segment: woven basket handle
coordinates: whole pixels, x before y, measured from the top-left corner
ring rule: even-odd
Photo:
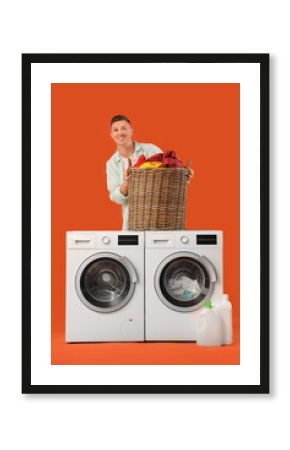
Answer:
[[[188,171],[187,177],[189,178],[189,173],[191,172],[189,172],[191,161],[192,160],[188,160],[185,166],[185,167]]]
[[[128,169],[128,174],[130,174],[130,170],[132,167],[132,162],[130,158],[128,158],[128,164],[127,171]]]

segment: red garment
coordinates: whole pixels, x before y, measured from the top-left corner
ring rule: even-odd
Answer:
[[[146,160],[145,156],[144,155],[140,155],[140,156],[137,161],[133,167],[136,168],[140,167],[140,165],[142,165]]]
[[[156,154],[147,159],[147,161],[162,161],[164,156],[164,153],[159,153],[157,154]]]
[[[165,153],[159,153],[154,155],[147,159],[146,159],[144,155],[141,155],[138,160],[133,167],[136,168],[140,167],[143,163],[148,161],[149,162],[158,161],[163,163],[164,167],[179,168],[183,168],[183,165],[181,160],[177,159],[176,154],[174,151],[170,150]]]
[[[174,151],[170,150],[165,153],[159,153],[147,159],[147,161],[161,161],[165,166],[166,167],[170,167],[183,168],[183,164],[182,164],[181,160],[177,159],[176,154]]]

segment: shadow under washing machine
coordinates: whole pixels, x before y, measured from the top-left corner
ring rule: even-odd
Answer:
[[[66,318],[66,342],[91,342],[144,341],[144,232],[84,231],[74,231],[66,233],[67,243]]]
[[[223,293],[223,236],[222,231],[185,231],[145,231],[145,271],[146,275],[145,296],[145,341],[188,341],[196,340],[197,336],[198,317],[206,300],[210,298],[213,303],[221,301]]]

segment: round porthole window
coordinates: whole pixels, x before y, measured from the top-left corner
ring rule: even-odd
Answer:
[[[91,257],[84,261],[77,272],[76,281],[76,287],[80,300],[88,307],[93,310],[101,312],[111,312],[119,310],[129,302],[133,294],[135,286],[135,277],[133,276],[135,272],[133,266],[128,264],[128,260],[124,261],[122,257],[109,253],[111,254],[98,254]]]
[[[183,312],[192,311],[201,307],[205,302],[206,298],[210,298],[214,289],[216,279],[214,270],[209,261],[202,257],[188,252],[181,252],[170,256],[161,262],[157,270],[155,276],[155,288],[159,298],[165,305],[174,310]]]

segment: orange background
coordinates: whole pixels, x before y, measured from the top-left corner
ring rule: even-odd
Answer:
[[[240,242],[240,190],[240,84],[52,84],[52,314],[52,364],[239,364],[240,352],[239,342]],[[116,149],[110,137],[110,118],[116,114],[126,114],[133,124],[135,139],[140,142],[154,143],[164,151],[173,149],[184,163],[190,159],[195,175],[189,186],[188,195],[186,228],[194,230],[224,230],[224,292],[229,294],[233,307],[234,343],[230,346],[214,348],[199,347],[194,343],[111,343],[65,344],[65,231],[70,230],[120,230],[122,226],[121,207],[109,200],[106,185],[105,163]]]

